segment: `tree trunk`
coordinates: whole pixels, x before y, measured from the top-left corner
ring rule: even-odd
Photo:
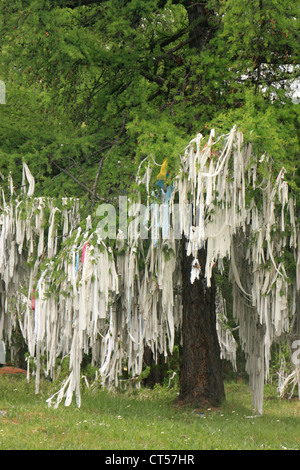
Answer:
[[[163,372],[162,368],[163,362],[162,363],[163,355],[157,353],[157,361],[155,362],[151,348],[145,344],[144,350],[144,354],[143,359],[145,366],[149,366],[151,368],[149,376],[143,380],[143,384],[147,386],[152,388],[156,384],[162,384],[163,380]]]
[[[212,287],[207,288],[206,281],[203,274],[205,272],[206,252],[204,248],[199,251],[198,256],[198,260],[201,267],[200,277],[191,284],[190,278],[191,266],[193,260],[192,256],[186,257],[185,240],[182,241],[182,290],[183,312],[183,322],[182,326],[183,344],[181,368],[180,387],[181,387],[179,400],[189,403],[211,406],[219,406],[225,398],[222,370],[220,355],[220,348],[217,335],[216,326],[215,301],[215,285],[212,279]]]
[[[209,11],[208,4],[208,0],[200,2],[196,2],[193,0],[173,0],[172,3],[176,4],[181,3],[186,9],[189,21],[190,28],[190,47],[196,47],[200,52],[212,37],[214,33],[214,28],[210,22],[210,14],[213,13]]]

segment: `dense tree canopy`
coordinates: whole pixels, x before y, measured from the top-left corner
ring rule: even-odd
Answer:
[[[215,126],[225,132],[237,123],[246,133],[253,131],[251,138],[281,162],[284,158],[292,183],[296,185],[298,134],[298,108],[291,99],[290,89],[297,75],[299,54],[297,2],[256,1],[247,3],[215,0],[199,3],[188,0],[166,1],[23,1],[9,2],[2,0],[1,37],[1,79],[6,83],[7,105],[1,107],[1,173],[13,171],[17,177],[18,164],[24,159],[30,166],[37,179],[37,187],[41,194],[79,194],[87,196],[93,202],[96,197],[110,198],[111,193],[128,188],[135,167],[144,156],[151,153],[159,163],[168,156],[172,167],[181,150],[195,134]]]

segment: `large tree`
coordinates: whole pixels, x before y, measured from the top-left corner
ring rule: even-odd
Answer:
[[[150,153],[160,165],[167,156],[171,177],[175,176],[179,167],[178,155],[193,136],[213,126],[224,132],[237,123],[254,144],[254,153],[263,147],[275,159],[275,172],[284,163],[294,191],[299,191],[299,169],[296,160],[298,140],[296,131],[298,111],[287,92],[296,72],[297,48],[297,27],[296,2],[290,2],[287,10],[284,2],[249,2],[248,8],[241,2],[147,1],[65,1],[2,2],[3,14],[1,26],[2,48],[2,77],[7,85],[7,105],[1,108],[2,122],[1,172],[5,174],[12,170],[15,183],[20,185],[19,164],[25,159],[36,178],[36,194],[53,196],[78,195],[87,200],[86,211],[91,213],[99,201],[111,201],[120,191],[127,192],[139,164]],[[221,385],[218,344],[211,348],[211,342],[215,343],[214,285],[207,287],[204,278],[197,279],[191,289],[184,287],[183,335],[185,344],[183,357],[182,398],[219,401],[224,397]],[[205,320],[211,325],[207,339],[199,344]],[[182,257],[183,273],[189,273],[191,259]],[[194,372],[196,360],[203,365],[197,377]],[[197,258],[204,264],[206,255],[204,247]],[[194,385],[189,378],[195,378]]]
[[[267,375],[272,343],[289,334],[291,322],[296,319],[296,311],[290,308],[291,300],[299,289],[299,224],[295,216],[295,201],[286,181],[284,167],[274,179],[271,171],[272,163],[270,156],[262,155],[260,159],[253,155],[251,145],[243,145],[243,134],[235,128],[214,142],[214,131],[205,145],[203,136],[199,135],[189,143],[181,159],[179,172],[171,185],[154,195],[151,186],[151,159],[145,159],[137,175],[135,192],[130,199],[128,228],[126,214],[114,243],[106,237],[107,224],[110,225],[110,238],[114,238],[112,230],[116,230],[115,210],[112,205],[98,206],[98,215],[108,212],[108,216],[100,220],[96,228],[90,215],[79,224],[78,200],[63,198],[60,203],[51,198],[33,198],[34,179],[24,163],[22,187],[28,187],[28,197],[9,199],[1,216],[1,281],[3,285],[0,301],[2,306],[1,325],[8,339],[17,318],[31,355],[37,359],[37,388],[39,383],[41,354],[46,356],[45,373],[54,374],[57,355],[70,356],[70,375],[57,394],[57,405],[65,397],[68,406],[74,393],[80,406],[80,368],[84,354],[92,353],[94,363],[99,366],[103,386],[117,385],[126,359],[128,371],[134,379],[142,373],[144,345],[150,347],[154,354],[167,354],[173,349],[176,332],[186,322],[183,338],[183,364],[181,388],[181,399],[204,404],[217,405],[222,397],[223,387],[220,372],[220,352],[216,332],[215,299],[213,272],[216,266],[223,272],[223,258],[229,258],[234,302],[234,316],[238,323],[241,342],[246,355],[254,408],[261,414],[265,371]],[[166,176],[162,167],[159,182]],[[8,314],[12,307],[15,315]]]

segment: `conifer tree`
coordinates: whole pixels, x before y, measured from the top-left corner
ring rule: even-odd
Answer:
[[[212,127],[219,134],[229,131],[235,123],[244,133],[244,140],[252,142],[254,154],[259,155],[262,148],[273,158],[274,175],[284,165],[287,178],[297,200],[296,217],[299,204],[298,126],[300,121],[298,107],[292,99],[299,58],[297,2],[254,1],[250,2],[212,0],[199,3],[189,0],[107,1],[73,0],[10,2],[2,0],[1,37],[1,79],[6,82],[7,104],[1,107],[1,127],[0,172],[6,177],[11,171],[16,188],[21,188],[20,166],[24,160],[29,166],[36,179],[36,194],[46,196],[79,196],[85,201],[86,215],[93,212],[100,202],[112,202],[120,194],[131,193],[130,187],[141,162],[151,154],[159,165],[167,158],[172,179],[177,175],[180,165],[178,157],[189,141],[200,132],[205,136]],[[183,334],[189,347],[183,352],[182,398],[219,402],[224,396],[220,375],[219,352],[216,340],[214,303],[215,295],[214,284],[207,288],[204,278],[196,280],[191,289],[187,288],[191,259],[183,260],[184,283],[186,295]],[[195,346],[203,329],[203,319],[212,326],[206,341]],[[210,380],[203,379],[201,368],[189,353],[203,354],[204,359],[200,361]],[[199,306],[199,325],[190,326],[197,318],[191,304]],[[205,250],[198,257],[203,270]],[[204,296],[206,304],[196,301]],[[215,355],[209,365],[209,354]],[[192,333],[197,334],[192,344]],[[189,382],[193,377],[197,384]]]

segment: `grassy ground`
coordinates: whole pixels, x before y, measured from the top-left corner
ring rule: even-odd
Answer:
[[[98,391],[92,395],[89,391],[84,392],[80,410],[74,404],[67,408],[63,404],[57,409],[49,408],[45,402],[51,392],[44,388],[40,395],[34,395],[34,383],[27,384],[25,377],[1,376],[0,381],[0,450],[35,450],[40,449],[57,450],[61,449],[76,450],[86,449],[113,450],[150,450],[247,449],[251,450],[300,449],[300,400],[281,401],[273,396],[268,398],[272,392],[267,388],[263,416],[252,418],[251,399],[247,385],[243,383],[226,383],[226,402],[218,409],[196,409],[177,406],[174,392],[159,387],[153,390],[144,389],[138,392],[110,394],[104,391]]]

